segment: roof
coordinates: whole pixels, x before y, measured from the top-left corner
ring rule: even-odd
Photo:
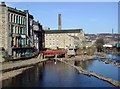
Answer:
[[[8,11],[16,13],[21,15],[26,16],[26,12],[19,10],[15,8],[9,7],[7,5]],[[33,18],[33,16],[29,14],[29,17]]]
[[[79,33],[83,31],[82,29],[66,29],[62,30],[45,30],[45,34],[50,34],[63,33]]]

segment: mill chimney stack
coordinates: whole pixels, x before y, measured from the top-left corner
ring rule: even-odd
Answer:
[[[61,22],[62,24],[61,18],[61,14],[58,14],[58,30],[62,30],[62,25]]]

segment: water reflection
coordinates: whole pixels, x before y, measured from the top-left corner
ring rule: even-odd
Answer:
[[[3,81],[2,84],[3,88],[4,86],[13,87],[14,86],[15,87],[20,86],[18,87],[27,86],[32,86],[38,82],[40,80],[42,80],[42,75],[43,77],[42,72],[42,65],[44,64],[38,64],[38,65],[25,71],[21,74],[16,77],[14,77],[10,79]]]
[[[81,74],[79,74],[78,75],[77,70],[76,70],[72,67],[60,62],[57,62],[56,64],[53,62],[47,62],[43,64],[40,64],[26,71],[22,74],[21,74],[18,76],[11,79],[9,79],[5,81],[3,81],[3,85],[4,87],[8,87],[12,86],[13,87],[17,86],[21,87],[25,86],[23,87],[29,87],[27,86],[32,87],[30,86],[35,87],[115,87],[113,86],[112,85],[108,83],[93,77],[89,77],[85,75]],[[89,65],[93,63],[87,63],[87,61],[84,65],[83,63],[82,66],[86,65],[90,64]],[[75,64],[79,64],[77,61]],[[86,68],[88,67],[87,65]]]
[[[75,61],[74,65],[79,66],[85,69],[90,66],[92,66],[93,61],[89,60],[90,61]]]

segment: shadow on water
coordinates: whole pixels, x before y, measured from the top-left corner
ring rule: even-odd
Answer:
[[[108,83],[98,79],[94,77],[89,77],[85,75],[81,74],[79,74],[77,70],[76,70],[72,67],[60,62],[57,62],[56,64],[53,62],[49,61],[43,64],[42,63],[32,68],[27,70],[21,74],[16,77],[3,81],[3,87],[17,87],[15,86],[24,87],[22,86],[27,87],[114,87],[114,86]],[[87,62],[84,64],[82,64],[83,67],[87,69],[89,67],[94,64],[91,62]],[[78,62],[74,63],[79,66],[79,63]]]

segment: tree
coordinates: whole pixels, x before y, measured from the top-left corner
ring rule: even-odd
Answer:
[[[102,52],[103,50],[103,46],[105,42],[104,42],[103,38],[98,38],[100,39],[97,39],[95,43],[96,45],[97,50],[98,52]]]

